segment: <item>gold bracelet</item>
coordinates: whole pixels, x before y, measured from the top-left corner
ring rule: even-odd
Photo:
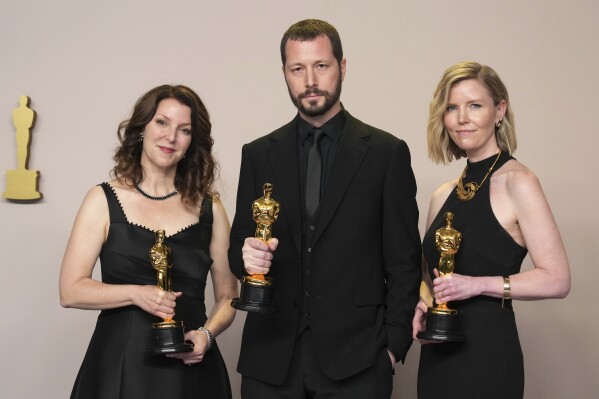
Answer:
[[[510,277],[508,276],[504,276],[503,279],[503,293],[502,304],[502,308],[504,308],[506,298],[507,300],[511,299],[511,290]]]

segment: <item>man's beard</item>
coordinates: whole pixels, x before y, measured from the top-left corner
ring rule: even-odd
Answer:
[[[336,104],[340,97],[342,86],[342,77],[340,72],[339,77],[332,93],[328,91],[315,88],[311,88],[300,94],[296,97],[294,97],[290,90],[288,84],[288,90],[291,100],[301,113],[307,116],[314,117],[323,115],[331,109]],[[322,105],[318,106],[318,100],[309,100],[309,105],[305,107],[302,101],[305,97],[316,94],[324,97],[325,101]]]

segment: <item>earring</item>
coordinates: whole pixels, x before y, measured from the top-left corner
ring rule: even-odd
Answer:
[[[499,128],[501,124],[502,120],[498,120],[495,124],[496,127]]]
[[[138,141],[141,142],[143,142],[144,132],[142,132],[144,131],[140,132],[139,139]]]

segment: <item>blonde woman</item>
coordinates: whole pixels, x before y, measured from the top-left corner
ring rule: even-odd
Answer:
[[[422,343],[418,382],[418,398],[522,398],[524,386],[523,359],[511,301],[564,298],[570,290],[570,277],[568,260],[555,220],[536,176],[525,166],[512,157],[516,144],[513,115],[505,86],[492,68],[473,62],[462,62],[447,69],[437,87],[430,108],[428,131],[429,156],[436,162],[447,163],[455,159],[468,158],[463,172],[458,178],[439,186],[431,199],[423,245],[423,289],[413,322],[413,337]],[[458,310],[465,341],[434,344],[417,338],[418,332],[424,330],[427,307],[432,305],[432,298],[439,303],[447,302],[450,308]],[[435,232],[446,224],[445,212],[454,213],[453,227],[462,234],[460,248],[455,257],[455,270],[453,274],[440,277],[437,268],[440,255],[434,241]],[[522,261],[528,252],[535,268],[520,272]]]

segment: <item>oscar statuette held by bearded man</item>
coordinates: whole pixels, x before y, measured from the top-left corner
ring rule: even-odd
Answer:
[[[241,288],[240,297],[233,299],[232,306],[237,309],[246,311],[262,313],[274,313],[279,309],[272,301],[273,278],[262,274],[253,274],[248,276],[244,276],[241,281]],[[252,203],[252,212],[253,218],[256,223],[255,237],[267,243],[272,237],[272,226],[277,219],[280,211],[280,204],[271,197],[274,186],[270,183],[265,183],[263,187],[264,196],[257,199]]]

